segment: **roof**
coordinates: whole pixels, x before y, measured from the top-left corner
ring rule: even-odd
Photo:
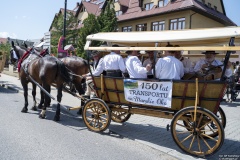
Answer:
[[[219,21],[224,24],[227,25],[235,25],[236,27],[236,24],[229,19],[224,13],[221,13],[213,9],[208,7],[202,3],[198,1],[194,0],[179,0],[171,1],[164,7],[160,7],[160,8],[155,6],[150,10],[142,10],[140,3],[139,5],[139,0],[124,0],[129,2],[129,7],[126,13],[123,14],[118,16],[118,21],[125,21],[142,18],[157,15],[166,14],[172,12],[176,12],[188,9],[191,9],[197,12],[206,14],[209,17]],[[223,7],[223,11],[225,11],[224,9]]]
[[[91,2],[93,1],[87,2],[85,1],[80,3],[76,12],[75,16],[77,17],[83,7],[86,9],[89,14],[93,14],[97,16],[100,15],[102,8],[103,8],[106,1],[107,0],[97,0],[95,1]]]
[[[72,46],[74,45],[69,44],[71,45],[66,45],[64,48],[64,50],[71,50],[72,51],[76,49]]]
[[[6,38],[0,38],[0,44],[3,43],[3,44],[7,43],[8,39]]]
[[[221,27],[219,28],[197,29],[176,30],[160,31],[137,32],[117,32],[99,33],[87,36],[87,41],[102,41],[114,44],[117,44],[127,46],[141,46],[154,47],[156,42],[161,46],[165,46],[169,42],[175,45],[177,44],[181,46],[189,46],[206,45],[206,46],[214,44],[223,44],[228,45],[229,41],[231,37],[235,37],[237,43],[239,43],[240,37],[240,27]],[[142,49],[145,50],[147,49]]]

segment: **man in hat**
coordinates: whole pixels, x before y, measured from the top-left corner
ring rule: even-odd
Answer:
[[[155,64],[154,61],[154,51],[145,51],[145,53],[148,53],[148,59],[144,60],[143,65],[143,67],[146,67],[148,64],[151,65],[151,66],[156,64],[159,58],[156,58],[155,60]],[[151,69],[149,72],[148,70],[147,77],[149,78],[153,78],[153,74]]]
[[[165,57],[159,59],[155,67],[156,77],[156,78],[163,79],[181,79],[183,77],[184,73],[184,68],[182,62],[178,60],[178,59],[174,57],[175,53],[174,51],[165,51]],[[173,47],[173,46],[169,44],[165,47]]]
[[[137,52],[139,51],[127,51],[128,56],[125,63],[126,63],[126,68],[130,78],[147,78],[147,72],[151,70],[151,65],[149,64],[148,63],[146,67],[143,67],[141,62],[138,57],[137,57],[139,53]]]
[[[218,73],[222,71],[223,65],[222,67],[223,63],[220,61],[215,59],[216,54],[219,54],[214,51],[207,51],[202,53],[203,54],[205,54],[205,59],[202,59],[197,62],[194,68],[194,71],[197,72],[202,72],[212,66],[218,66],[220,67],[216,69],[215,72]],[[231,64],[232,63],[228,62],[226,72],[225,70],[225,75],[226,77],[230,77],[232,75]],[[219,75],[214,79],[220,78],[220,75]]]
[[[185,58],[182,56],[182,51],[175,51],[175,55],[174,53],[175,58],[176,58],[182,62],[184,67],[184,73],[188,73],[193,72],[193,69],[192,64],[190,60],[191,59]],[[174,47],[181,47],[179,45],[175,45]]]

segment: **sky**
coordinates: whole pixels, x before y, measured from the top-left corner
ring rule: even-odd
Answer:
[[[0,3],[0,37],[8,37],[20,39],[24,40],[39,39],[43,37],[44,33],[48,32],[51,24],[54,18],[55,14],[59,12],[60,8],[64,8],[65,0],[5,0]],[[240,4],[240,0],[224,0],[225,10],[228,17],[240,27],[240,9],[239,11]],[[80,2],[80,0],[67,0],[67,9],[71,9],[71,10],[75,8],[77,2]]]

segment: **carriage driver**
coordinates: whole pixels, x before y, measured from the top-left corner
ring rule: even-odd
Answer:
[[[182,62],[178,60],[178,59],[174,57],[175,52],[173,51],[165,51],[165,57],[159,59],[155,67],[156,77],[156,78],[163,79],[181,79],[183,77],[184,73],[184,68]],[[173,47],[173,46],[169,44],[165,47]]]
[[[224,64],[220,61],[215,59],[216,54],[219,54],[214,51],[207,51],[202,53],[203,54],[205,54],[205,59],[202,59],[197,62],[194,68],[194,71],[197,72],[201,72],[207,68],[213,66],[222,66],[215,72],[217,73],[221,72],[223,68],[222,65]],[[232,63],[228,62],[227,67],[225,74],[226,77],[230,77],[232,75],[231,64]],[[221,76],[217,77],[217,78],[221,78],[219,77]]]

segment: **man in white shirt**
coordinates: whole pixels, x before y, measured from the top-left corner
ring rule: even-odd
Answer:
[[[126,69],[124,61],[120,54],[120,51],[118,50],[115,50],[111,51],[111,53],[103,57],[102,67],[105,72],[106,70],[106,75],[109,76],[118,77],[122,77],[122,73],[124,73]],[[118,47],[118,45],[114,45],[111,47]]]
[[[129,55],[126,60],[126,67],[130,78],[147,78],[147,72],[151,70],[151,65],[149,64],[146,65],[146,67],[143,67],[141,62],[137,56],[138,56],[138,52],[136,51],[128,51]]]
[[[172,51],[165,51],[165,57],[159,59],[155,67],[156,77],[156,78],[163,79],[176,79],[178,80],[182,78],[184,74],[184,68],[182,62],[175,58],[174,56],[174,52]]]
[[[144,60],[143,65],[143,67],[146,67],[149,63],[151,65],[155,65],[157,63],[158,59],[157,57],[155,60],[155,64],[154,61],[154,51],[146,51],[144,52],[148,53],[148,57],[150,57],[148,59]],[[153,74],[151,69],[150,72],[149,70],[147,74],[148,78],[153,78]]]
[[[201,73],[205,70],[207,69],[208,71],[211,67],[212,66],[219,66],[219,68],[214,70],[217,73],[219,73],[218,75],[216,74],[216,77],[213,78],[217,79],[220,78],[222,69],[223,69],[223,63],[220,61],[215,59],[216,54],[219,54],[214,51],[207,51],[202,53],[203,54],[205,54],[205,59],[202,59],[197,62],[194,68],[194,71],[197,72],[201,72]],[[226,77],[230,77],[232,74],[231,65],[230,61],[227,65],[226,72],[225,70],[225,75]]]
[[[182,56],[182,51],[175,51],[175,56],[174,54],[175,58],[176,58],[182,62],[184,67],[184,73],[189,73],[194,72],[193,69],[192,64],[190,60],[191,59],[188,59]],[[181,47],[179,45],[175,45],[174,47]]]

